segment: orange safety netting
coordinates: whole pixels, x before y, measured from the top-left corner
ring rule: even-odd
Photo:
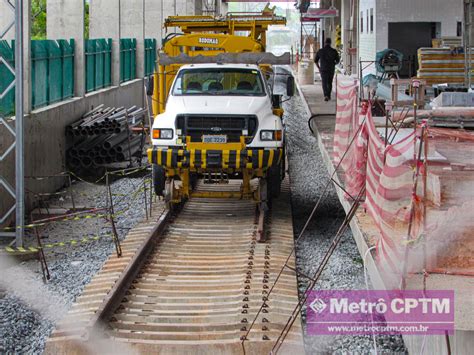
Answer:
[[[358,88],[358,83],[354,80],[343,80],[338,77],[337,88],[336,119],[336,123],[334,137],[334,161],[338,163],[342,160],[342,168],[346,171],[348,167],[348,159],[342,159],[354,134],[358,128],[358,112],[357,108],[358,104],[357,92]]]
[[[363,106],[358,109],[353,105],[358,101],[356,83],[341,80],[338,84],[338,97],[334,146],[334,164],[341,164],[347,199],[356,196],[365,187],[365,207],[378,231],[375,237],[377,263],[387,287],[398,287],[402,278],[411,273],[424,270],[469,275],[474,274],[474,240],[471,233],[474,227],[474,133],[466,130],[429,127],[426,120],[414,129],[401,129],[402,133],[391,131],[391,145],[381,138],[381,130],[377,130],[369,108]]]
[[[376,242],[377,260],[380,268],[393,287],[401,279],[403,265],[403,242],[407,234],[407,226],[410,222],[411,208],[417,206],[417,197],[413,190],[414,178],[414,163],[415,133],[410,134],[397,143],[385,145],[385,143],[381,138],[369,113],[366,122],[368,134],[366,193],[366,209],[373,219],[380,233]]]

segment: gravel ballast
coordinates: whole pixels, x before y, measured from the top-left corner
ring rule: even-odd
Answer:
[[[52,279],[47,284],[43,283],[41,270],[37,259],[19,263],[10,258],[3,256],[0,260],[2,272],[0,276],[0,354],[9,353],[41,353],[44,349],[46,339],[54,327],[55,322],[60,321],[84,287],[99,270],[109,255],[116,250],[110,235],[111,231],[110,223],[103,218],[91,218],[50,224],[42,230],[42,243],[66,242],[72,240],[80,240],[84,237],[101,236],[98,240],[86,243],[79,243],[74,246],[55,247],[54,249],[46,249],[46,258]],[[117,230],[120,239],[124,238],[130,229],[145,217],[143,183],[145,176],[121,178],[113,182],[112,186]],[[102,184],[95,185],[83,182],[76,182],[72,187],[77,205],[100,208],[106,206],[106,187]],[[54,200],[55,204],[69,203],[69,195]],[[30,235],[26,240],[26,245],[37,245]]]
[[[307,115],[300,97],[296,96],[289,101],[285,103],[285,121],[287,136],[287,147],[292,196],[292,204],[295,238],[299,235],[311,212],[330,178],[318,147],[316,138],[312,136],[307,123]],[[321,261],[344,218],[345,213],[336,193],[334,186],[331,184],[327,193],[315,215],[296,246],[296,262],[298,270],[307,275],[314,275]],[[355,290],[366,289],[363,262],[349,228],[328,263],[319,281],[314,289],[319,290]],[[375,353],[372,336],[312,336],[305,333],[305,346],[308,354],[347,353]],[[377,336],[376,340],[378,353],[407,353],[401,336]],[[298,286],[300,295],[305,291],[308,284],[306,279],[298,278]],[[305,320],[306,308],[303,308],[301,316],[304,328],[306,328]]]

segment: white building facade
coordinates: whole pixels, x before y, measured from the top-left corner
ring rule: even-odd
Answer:
[[[411,58],[414,65],[411,69],[413,74],[416,69],[416,50],[420,47],[431,47],[431,40],[435,38],[448,37],[462,37],[463,5],[463,0],[343,0],[341,16],[342,20],[345,53],[347,58],[347,50],[350,46],[349,39],[353,30],[353,42],[358,43],[352,45],[355,61],[374,61],[377,52],[388,48],[397,49],[404,54],[405,59]],[[375,66],[368,63],[362,63],[369,66],[363,73],[375,73]],[[408,68],[406,63],[403,74],[408,75]],[[357,24],[357,28],[350,28],[351,23]],[[351,73],[356,73],[355,64]],[[357,71],[361,68],[357,65]]]

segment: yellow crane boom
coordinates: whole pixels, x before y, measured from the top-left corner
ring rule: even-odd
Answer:
[[[201,16],[170,16],[165,21],[165,28],[177,27],[184,33],[168,35],[165,40],[161,52],[169,57],[178,56],[182,54],[190,56],[215,56],[222,53],[239,53],[252,52],[257,53],[265,51],[266,38],[265,34],[270,25],[286,25],[286,18],[274,15],[274,10],[267,6],[262,13],[231,13],[223,17]],[[161,65],[158,61],[154,79],[153,106],[153,114],[157,115],[164,112],[167,96],[175,75],[181,64]]]

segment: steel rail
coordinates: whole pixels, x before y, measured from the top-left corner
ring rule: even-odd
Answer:
[[[115,311],[120,304],[125,293],[128,289],[147,260],[147,256],[151,253],[158,241],[158,238],[165,228],[169,220],[171,212],[169,210],[165,210],[159,219],[154,229],[144,241],[131,260],[113,287],[104,299],[96,312],[86,327],[82,336],[84,340],[92,339],[97,335],[101,334],[100,329],[106,325],[106,320],[108,316]]]

